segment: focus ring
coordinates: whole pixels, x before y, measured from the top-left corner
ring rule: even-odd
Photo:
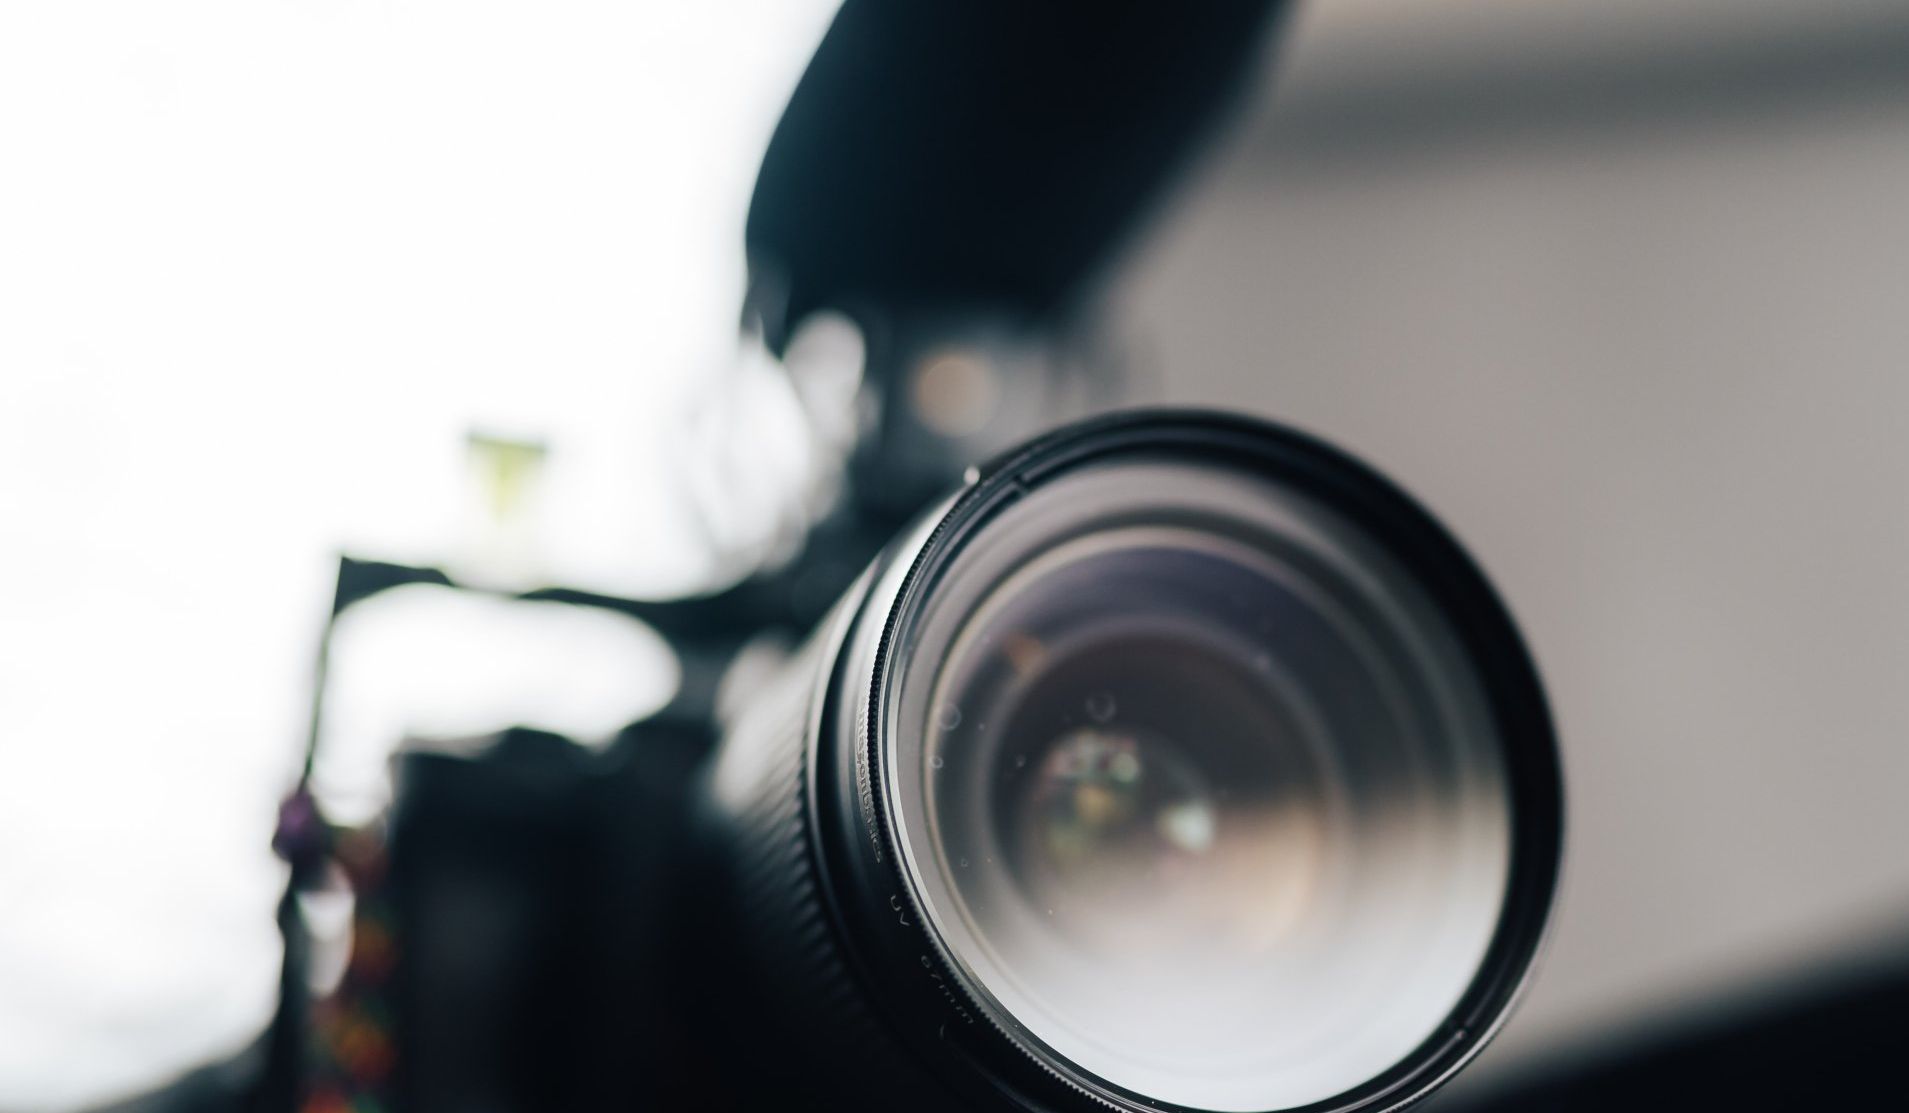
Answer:
[[[739,965],[731,984],[732,1014],[762,1035],[754,1065],[753,1097],[787,1108],[881,1108],[883,1095],[909,1094],[911,1107],[934,1111],[938,1106],[918,1100],[929,1084],[868,1005],[862,982],[846,958],[825,897],[810,820],[807,781],[810,731],[820,680],[834,649],[826,627],[757,695],[733,728],[714,772],[711,794],[723,890],[731,895],[726,925]]]

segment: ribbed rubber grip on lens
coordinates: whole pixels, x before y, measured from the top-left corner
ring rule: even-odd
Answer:
[[[839,1110],[882,1107],[882,1095],[907,1094],[912,1108],[937,1109],[934,1090],[871,1011],[864,989],[843,952],[840,935],[826,904],[808,810],[807,769],[810,722],[830,647],[819,637],[801,651],[749,704],[726,740],[711,783],[712,818],[718,827],[729,944],[724,950],[736,962],[732,1009],[740,1026],[765,1033],[753,1068],[773,1079],[774,1093],[761,1095],[785,1106]]]

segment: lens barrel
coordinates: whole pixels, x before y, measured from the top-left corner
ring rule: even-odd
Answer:
[[[1369,468],[1303,434],[1237,416],[1178,411],[1117,414],[1058,431],[988,466],[881,555],[791,664],[751,699],[726,736],[707,783],[702,886],[728,989],[720,1013],[748,1045],[763,1099],[798,1106],[1031,1110],[1354,1111],[1396,1109],[1427,1094],[1473,1056],[1502,1022],[1537,950],[1555,890],[1563,820],[1558,754],[1538,678],[1510,617],[1474,564],[1425,510]]]

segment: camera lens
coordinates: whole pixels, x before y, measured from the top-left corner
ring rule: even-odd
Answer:
[[[864,977],[874,1013],[942,1077],[975,1075],[996,1095],[1027,1106],[1234,1111],[1389,1108],[1425,1092],[1469,1057],[1501,1019],[1533,953],[1554,885],[1560,820],[1556,757],[1535,679],[1507,618],[1471,565],[1423,511],[1366,469],[1308,439],[1235,420],[1180,416],[1117,419],[1058,437],[1003,465],[937,513],[873,573],[819,652],[828,666],[814,703],[811,810],[820,834],[816,894],[850,952],[841,977]]]
[[[920,617],[901,680],[894,747],[900,839],[928,916],[954,960],[990,1002],[1052,1052],[1110,1082],[1173,1103],[1218,1111],[1295,1108],[1349,1089],[1400,1060],[1435,1030],[1468,985],[1496,927],[1511,854],[1505,779],[1484,697],[1452,630],[1404,569],[1314,499],[1218,466],[1144,460],[1109,460],[1056,480],[1003,511],[953,563]]]

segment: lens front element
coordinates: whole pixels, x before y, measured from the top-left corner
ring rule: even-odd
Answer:
[[[1323,503],[1263,476],[1212,462],[1149,457],[1086,464],[1041,484],[996,513],[956,551],[898,640],[884,760],[903,860],[935,938],[994,1021],[1059,1073],[1114,1090],[1200,1110],[1290,1109],[1341,1095],[1401,1062],[1440,1030],[1477,974],[1504,910],[1512,850],[1510,793],[1503,751],[1486,696],[1450,621],[1396,555]]]

